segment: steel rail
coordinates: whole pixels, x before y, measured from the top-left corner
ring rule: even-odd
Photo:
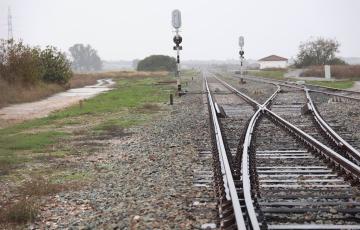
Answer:
[[[346,93],[355,94],[359,94],[360,96],[360,92],[358,91],[351,90],[345,89],[340,89],[327,86],[323,86],[314,84],[311,84],[305,83],[306,86],[310,86],[315,87],[322,88],[335,91],[340,91]]]
[[[318,112],[316,108],[313,103],[313,102],[309,93],[309,89],[305,88],[305,91],[308,102],[308,104],[313,115],[316,120],[322,129],[331,136],[333,141],[339,146],[345,148],[351,155],[353,157],[357,160],[360,161],[360,154],[358,150],[357,150],[351,145],[347,142],[339,135],[326,123]]]
[[[217,146],[219,157],[221,164],[225,191],[227,194],[227,199],[231,201],[233,209],[236,222],[237,229],[246,229],[246,226],[240,204],[239,199],[235,185],[230,166],[227,156],[219,124],[218,122],[214,104],[208,84],[206,77],[204,77],[208,99],[210,105],[212,117],[213,124],[216,138]]]
[[[247,100],[250,104],[250,101],[258,107],[257,111],[255,113],[252,117],[247,129],[244,143],[243,148],[242,164],[241,172],[242,170],[243,190],[246,207],[252,229],[260,229],[260,225],[253,205],[253,201],[251,195],[251,184],[249,172],[249,151],[251,143],[251,139],[254,129],[256,122],[262,113],[266,113],[272,118],[276,120],[291,132],[295,134],[303,140],[307,145],[311,147],[317,152],[323,155],[326,159],[330,159],[336,166],[339,166],[346,172],[350,174],[355,176],[357,181],[359,182],[360,176],[360,167],[355,164],[323,144],[311,136],[276,114],[267,108],[265,107],[273,100],[268,100],[262,106],[258,103],[245,94],[239,91],[233,87],[226,83],[225,85],[238,95]],[[274,99],[276,95],[279,90],[279,88],[270,98]],[[217,79],[221,82],[225,82],[215,77]]]
[[[261,106],[261,104],[260,104],[255,100],[243,93],[239,91],[232,86],[227,83],[224,81],[220,79],[214,75],[213,77],[216,79],[232,91],[234,92],[241,97],[255,108],[257,108]]]
[[[243,146],[243,151],[241,165],[241,170],[243,186],[243,191],[246,209],[248,213],[246,213],[249,218],[250,226],[251,224],[251,229],[256,230],[260,230],[260,224],[257,217],[253,203],[251,188],[250,172],[249,157],[249,152],[252,140],[252,136],[256,123],[261,115],[264,108],[273,101],[277,94],[280,92],[281,88],[277,85],[277,90],[261,105],[256,101],[245,94],[242,93],[224,81],[214,76],[217,80],[230,89],[238,95],[243,98],[254,106],[258,107],[257,111],[253,115],[248,125]]]
[[[249,152],[251,144],[253,132],[256,124],[258,120],[262,114],[263,110],[270,104],[281,90],[279,85],[277,89],[262,105],[258,105],[259,107],[258,109],[252,117],[250,121],[246,131],[245,138],[243,146],[242,161],[241,169],[243,182],[243,189],[246,207],[252,229],[255,230],[260,229],[260,224],[257,218],[251,195],[251,184],[249,172],[250,172],[249,157]]]
[[[250,220],[250,223],[253,230],[258,230],[260,229],[260,225],[256,215],[255,209],[253,204],[253,200],[251,194],[251,184],[249,170],[250,172],[249,157],[249,151],[251,143],[253,131],[255,127],[255,125],[261,115],[263,109],[259,108],[252,117],[248,126],[247,129],[244,142],[243,149],[242,157],[241,168],[243,187],[244,198],[247,211],[247,214]]]
[[[277,95],[281,90],[280,86],[277,85],[277,90],[261,105],[261,107],[266,107],[274,100]]]
[[[310,95],[309,91],[317,92],[306,87],[301,88],[301,87],[286,84],[280,83],[276,83],[269,81],[265,80],[251,79],[245,77],[245,79],[262,82],[279,86],[280,85],[291,87],[304,90],[308,101],[309,108],[311,111],[313,115],[315,120],[323,130],[324,131],[330,136],[333,142],[338,146],[345,148],[350,154],[350,155],[358,161],[360,161],[360,152],[347,142],[339,135],[326,123],[318,112],[314,105]]]
[[[315,120],[323,131],[325,131],[334,143],[338,146],[344,148],[350,153],[351,157],[355,158],[358,161],[360,161],[360,152],[353,147],[352,145],[347,142],[330,127],[321,116],[318,112],[313,102],[309,93],[309,91],[317,92],[306,87],[301,88],[301,87],[286,84],[280,83],[276,83],[269,81],[266,80],[252,79],[245,77],[243,78],[247,79],[262,82],[279,86],[280,85],[291,87],[299,89],[303,89],[305,92],[308,103],[309,108],[312,113]]]
[[[292,87],[303,91],[304,87],[296,85],[293,85],[296,83],[291,83],[274,79],[270,80],[259,77],[242,77],[245,79],[252,81],[260,82],[265,83],[276,85],[286,86],[288,87]],[[234,77],[238,78],[237,76]]]
[[[262,107],[266,113],[270,114],[273,118],[274,117],[286,126],[291,127],[291,129],[295,131],[300,135],[304,137],[308,140],[308,144],[311,146],[315,147],[319,150],[322,150],[321,149],[325,151],[327,156],[331,157],[335,162],[343,167],[345,171],[349,172],[355,175],[356,175],[358,182],[360,179],[360,167],[344,157],[330,148],[326,146],[308,134],[303,131],[284,119],[265,107]],[[234,90],[240,92],[236,89],[232,87],[233,89]],[[242,93],[240,94],[242,94],[248,97],[248,96]]]
[[[346,171],[356,176],[358,181],[359,181],[360,177],[360,167],[344,157],[330,148],[326,146],[308,134],[303,131],[284,119],[279,116],[270,110],[266,108],[264,108],[264,112],[268,114],[272,117],[276,119],[278,121],[283,124],[283,126],[290,128],[290,129],[305,141],[306,141],[308,145],[313,147],[319,151],[317,152],[323,153],[323,154],[326,158],[330,157],[332,159],[340,166]]]
[[[238,95],[242,97],[248,101],[249,101],[257,107],[266,107],[276,96],[281,90],[281,88],[277,85],[274,83],[270,83],[277,86],[277,90],[261,105],[260,103],[243,93],[239,91],[235,88],[224,81],[215,76],[213,77],[215,78],[220,82],[230,89]],[[245,76],[244,78],[246,78]]]
[[[339,97],[348,99],[358,101],[360,101],[360,98],[357,98],[349,96],[339,94],[327,92],[313,89],[309,89],[309,91],[317,93],[327,94],[327,95]]]
[[[307,86],[311,86],[314,87],[323,88],[329,90],[334,90],[341,91],[345,93],[347,93],[360,94],[360,92],[347,90],[339,89],[328,87],[321,86],[309,84],[304,84],[304,86],[298,86],[298,84],[296,83],[291,83],[280,80],[272,79],[271,80],[265,79],[261,77],[254,76],[252,77],[242,77],[242,78],[253,81],[263,82],[267,83],[274,84],[275,81],[277,84],[289,87],[291,87],[304,90],[303,89]],[[309,89],[309,91],[317,93],[327,94],[327,95],[339,97],[357,101],[360,101],[360,98],[353,97],[345,95],[343,95],[335,93],[327,92],[319,90],[313,89]],[[236,76],[234,77],[238,78],[238,76]]]

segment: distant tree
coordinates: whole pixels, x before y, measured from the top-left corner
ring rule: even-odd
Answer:
[[[71,66],[71,62],[67,59],[65,54],[61,52],[54,47],[50,46],[47,46],[46,49],[42,50],[40,54],[40,59],[42,64],[44,68],[43,81],[48,82],[60,84],[65,84],[69,81],[72,76]]]
[[[347,64],[342,60],[334,55],[339,52],[340,43],[337,41],[332,39],[316,38],[318,39],[308,41],[300,44],[299,48],[299,52],[295,61],[295,66],[300,67],[304,67],[314,65],[323,65],[330,64],[328,65],[341,64]]]
[[[135,59],[132,61],[132,65],[133,69],[137,69],[138,64],[140,60],[139,59]]]
[[[137,69],[137,70],[142,71],[175,71],[176,69],[176,59],[172,57],[163,55],[152,55],[138,62]]]
[[[102,68],[102,62],[95,49],[94,49],[89,45],[86,46],[82,44],[76,44],[69,48],[69,50],[73,58],[73,64],[72,62],[73,67],[75,70],[84,71],[101,70]]]

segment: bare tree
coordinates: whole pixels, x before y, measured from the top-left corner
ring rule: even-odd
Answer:
[[[72,62],[73,67],[75,70],[84,71],[101,70],[102,68],[102,62],[95,49],[94,49],[89,45],[86,46],[82,44],[76,44],[69,48],[69,50],[73,58],[73,64]]]

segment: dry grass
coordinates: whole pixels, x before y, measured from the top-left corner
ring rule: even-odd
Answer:
[[[56,184],[52,183],[48,180],[41,177],[36,177],[31,179],[31,180],[26,182],[19,188],[19,192],[22,196],[26,197],[43,196],[55,194],[57,193],[68,189],[68,186],[63,184]]]
[[[140,107],[136,109],[137,112],[148,113],[153,113],[157,112],[161,110],[161,107],[157,104],[146,103]]]
[[[10,205],[7,205],[6,208],[2,208],[0,214],[0,227],[4,226],[10,227],[6,225],[13,223],[14,224],[23,224],[25,223],[34,221],[35,218],[38,212],[38,207],[35,202],[33,198],[23,198],[19,200]]]
[[[331,76],[338,79],[359,79],[360,77],[360,65],[332,65],[331,68]],[[315,76],[316,77],[324,77],[325,75],[323,66],[312,66],[302,74],[302,76],[307,77]]]
[[[154,84],[159,85],[168,85],[175,84],[178,82],[175,80],[169,80],[167,81],[159,81],[156,83]]]
[[[96,76],[93,76],[89,74],[74,74],[73,78],[70,81],[70,88],[80,88],[88,85],[92,85],[96,84],[98,79],[101,79],[101,77],[94,75]]]
[[[124,71],[118,71],[116,72],[87,73],[82,73],[74,74],[74,77],[70,81],[68,87],[63,87],[59,85],[55,84],[47,84],[43,83],[29,87],[26,87],[20,84],[15,84],[11,85],[4,81],[0,79],[0,108],[11,104],[27,102],[36,101],[45,98],[54,94],[65,90],[69,87],[72,88],[76,88],[83,87],[87,85],[91,85],[96,84],[98,79],[109,78],[116,79],[129,77],[134,78],[141,78],[155,76],[167,76],[168,73],[163,71],[153,72]]]
[[[126,132],[122,127],[114,125],[109,125],[107,126],[103,126],[103,131],[95,137],[96,139],[101,140],[107,140],[112,137],[117,137],[119,138],[131,135],[131,133]]]
[[[5,204],[1,204],[0,213],[0,228],[7,225],[16,224],[22,224],[34,221],[39,209],[38,201],[39,197],[51,195],[67,190],[71,189],[75,189],[82,186],[79,184],[74,184],[70,183],[66,184],[56,184],[52,183],[48,180],[42,177],[35,177],[30,180],[24,183],[17,189],[15,198]]]
[[[64,91],[64,87],[56,84],[44,84],[44,83],[34,86],[25,87],[19,84],[15,84],[11,85],[4,81],[0,79],[0,108],[10,104],[26,102],[34,101],[42,99],[54,94],[58,92]]]
[[[139,77],[144,78],[142,77],[161,76],[167,76],[168,72],[162,71],[153,72],[131,71],[113,71],[115,72],[111,72],[89,73],[78,73],[74,74],[74,75],[70,82],[70,88],[77,88],[82,87],[88,85],[96,84],[97,80],[100,79],[109,78],[116,79],[129,77],[134,78]]]

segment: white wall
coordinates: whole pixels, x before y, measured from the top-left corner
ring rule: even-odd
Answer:
[[[260,69],[273,68],[287,68],[287,61],[259,61],[260,67]]]

